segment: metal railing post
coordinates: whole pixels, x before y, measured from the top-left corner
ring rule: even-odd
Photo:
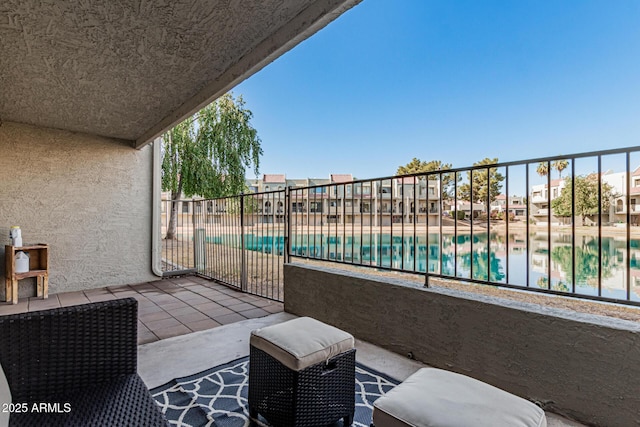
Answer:
[[[247,264],[246,255],[245,236],[244,227],[245,205],[244,201],[245,195],[241,193],[240,198],[240,231],[241,253],[241,288],[243,292],[247,292]]]
[[[291,201],[290,194],[290,187],[286,185],[285,190],[285,210],[284,215],[285,227],[284,244],[285,248],[284,253],[284,258],[283,260],[285,264],[289,262],[290,258],[290,252],[289,237],[291,234],[291,229],[292,223],[290,215],[290,205]]]

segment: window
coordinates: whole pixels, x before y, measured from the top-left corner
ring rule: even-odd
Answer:
[[[322,202],[310,202],[310,209],[309,207],[310,212],[317,213],[315,212],[322,213]]]
[[[212,212],[213,214],[213,202],[209,201],[208,203],[207,201],[207,213],[211,214]]]
[[[352,201],[350,200],[345,200],[345,207],[347,208],[351,208],[352,206]]]
[[[187,202],[182,202],[182,213],[189,213],[189,203]]]
[[[370,202],[362,202],[360,209],[360,212],[363,213],[370,213],[371,211],[371,206]]]

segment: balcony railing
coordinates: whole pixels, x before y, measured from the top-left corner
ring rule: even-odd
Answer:
[[[209,277],[279,299],[282,264],[288,256],[425,275],[426,285],[431,277],[452,279],[516,289],[636,305],[640,304],[640,262],[636,262],[640,238],[639,217],[633,213],[630,196],[625,191],[636,165],[640,165],[640,146],[626,149],[603,151],[430,172],[401,177],[390,177],[291,189],[267,194],[273,204],[283,203],[284,213],[258,213],[257,205],[268,196],[260,193],[213,201],[225,206],[227,212],[214,218],[196,213],[195,220],[182,219],[183,227],[193,223],[193,231],[182,233],[204,254],[192,256],[194,264],[186,265]],[[533,187],[550,187],[552,177],[566,182],[548,209],[533,205]],[[427,184],[436,187],[439,195],[435,207],[425,207],[433,202],[420,192]],[[506,215],[514,206],[503,196],[515,197],[522,215]],[[488,213],[486,207],[494,204],[498,195],[502,195],[502,211]],[[472,204],[474,208],[474,218],[452,207]],[[541,162],[551,174],[540,176],[537,171]],[[616,201],[622,198],[624,211],[616,210]],[[372,194],[363,195],[362,188],[373,188]],[[322,204],[336,205],[323,213]],[[199,239],[198,228],[204,228],[204,235]],[[394,200],[395,209],[384,204]],[[181,263],[169,260],[167,266]],[[561,164],[559,171],[551,166]]]

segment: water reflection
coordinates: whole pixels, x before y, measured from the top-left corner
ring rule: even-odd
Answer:
[[[292,254],[409,271],[426,272],[448,276],[539,288],[622,299],[627,299],[626,238],[622,236],[603,236],[600,253],[597,236],[575,235],[575,246],[569,233],[552,233],[551,238],[544,232],[531,232],[528,240],[525,231],[514,231],[507,236],[503,233],[445,234],[441,235],[434,233],[412,236],[392,236],[388,234],[367,234],[360,236],[342,236],[304,235],[292,236]],[[632,239],[630,243],[631,250],[630,268],[631,300],[640,300],[640,252],[640,239]]]

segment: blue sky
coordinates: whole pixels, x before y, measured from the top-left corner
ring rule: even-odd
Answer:
[[[331,173],[352,173],[357,179],[393,175],[399,165],[408,163],[414,156],[422,160],[439,160],[462,168],[486,157],[507,161],[640,145],[640,0],[477,1],[473,0],[366,0],[235,88],[234,95],[242,94],[249,109],[254,112],[253,124],[262,140],[261,173],[285,173],[289,178],[326,177]]]

